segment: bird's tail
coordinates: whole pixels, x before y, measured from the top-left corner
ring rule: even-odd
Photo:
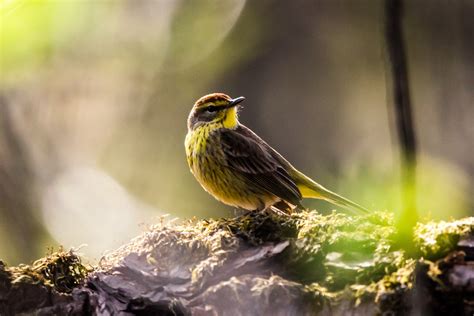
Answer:
[[[352,212],[356,211],[359,213],[366,214],[370,212],[369,210],[363,207],[356,203],[349,200],[325,188],[311,179],[305,175],[298,171],[296,175],[297,181],[297,185],[301,193],[304,198],[313,198],[325,200],[331,203],[342,207],[347,210]]]

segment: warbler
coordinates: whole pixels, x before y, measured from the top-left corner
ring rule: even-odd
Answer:
[[[187,120],[188,130],[185,140],[186,155],[190,170],[204,189],[218,200],[228,205],[245,210],[263,210],[274,206],[280,209],[291,210],[295,208],[304,209],[300,201],[304,198],[311,198],[322,199],[350,210],[368,212],[365,208],[325,188],[308,177],[291,165],[286,159],[251,130],[238,121],[238,108],[245,98],[239,97],[233,99],[224,93],[214,93],[204,96],[195,102]]]

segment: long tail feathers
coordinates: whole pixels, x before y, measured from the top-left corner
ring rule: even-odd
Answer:
[[[368,214],[370,211],[354,202],[351,201],[325,188],[309,178],[299,172],[298,177],[301,181],[298,186],[304,198],[311,198],[322,199],[327,201],[331,203],[342,207],[345,209],[354,213],[364,214]]]

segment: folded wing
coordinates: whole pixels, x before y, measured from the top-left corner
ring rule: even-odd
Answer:
[[[273,156],[267,149],[265,145],[259,143],[258,139],[254,139],[254,135],[246,135],[245,130],[240,128],[224,130],[219,133],[220,141],[224,153],[227,166],[237,171],[259,188],[272,194],[294,205],[301,206],[300,202],[302,196],[297,186],[291,177],[285,169]]]

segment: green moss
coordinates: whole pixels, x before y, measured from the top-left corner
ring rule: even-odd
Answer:
[[[411,289],[413,285],[414,271],[417,261],[414,259],[409,259],[399,258],[402,259],[398,264],[398,268],[391,273],[385,275],[378,280],[365,285],[366,284],[354,284],[349,287],[352,289],[357,300],[356,304],[361,302],[361,299],[374,298],[375,302],[379,302],[383,299],[388,300],[394,295],[400,294],[403,291]]]
[[[252,245],[258,245],[269,241],[276,242],[296,237],[298,233],[298,223],[301,215],[297,214],[290,216],[283,216],[270,212],[251,212],[245,215],[233,218],[213,219],[195,223],[197,227],[209,234],[212,234],[222,229],[227,230],[237,237]]]
[[[106,271],[120,263],[131,252],[146,255],[147,262],[152,265],[159,263],[160,267],[174,267],[179,263],[185,269],[184,273],[191,273],[191,282],[200,289],[220,268],[224,267],[226,261],[240,251],[264,244],[271,247],[272,243],[286,242],[272,257],[268,265],[276,264],[269,269],[281,279],[299,285],[318,311],[328,305],[335,307],[343,301],[356,307],[365,302],[376,302],[380,312],[389,311],[402,314],[407,305],[405,296],[412,288],[416,267],[425,267],[427,277],[435,281],[442,272],[436,259],[444,256],[455,249],[457,243],[462,236],[474,232],[474,217],[456,221],[420,224],[415,227],[413,244],[417,250],[416,255],[411,255],[395,247],[396,230],[392,213],[378,212],[366,216],[354,217],[335,212],[328,215],[305,211],[285,216],[271,212],[253,212],[233,218],[198,220],[194,219],[180,224],[161,223],[150,227],[150,230],[116,251],[108,255],[96,270]],[[13,284],[21,282],[38,283],[53,287],[60,292],[68,293],[85,279],[88,270],[73,252],[58,251],[29,265],[9,268],[0,265],[0,274],[8,273]],[[190,254],[183,258],[182,253]]]
[[[424,224],[419,223],[415,228],[414,233],[414,241],[416,246],[420,251],[422,255],[429,259],[437,259],[442,257],[449,253],[455,247],[461,236],[474,233],[474,216],[462,219],[448,222],[447,221],[431,222]]]
[[[58,252],[53,252],[45,257],[35,261],[33,264],[29,265],[22,264],[16,267],[6,267],[5,271],[9,273],[12,284],[24,283],[37,284],[41,284],[52,287],[57,291],[63,293],[70,293],[72,289],[83,283],[90,269],[83,265],[80,258],[71,251],[63,251],[61,248]]]
[[[381,311],[401,312],[406,307],[402,297],[413,287],[414,272],[417,265],[430,263],[432,267],[428,271],[438,271],[437,265],[422,258],[439,258],[454,250],[460,237],[472,232],[474,227],[474,217],[452,222],[418,224],[415,230],[414,245],[418,250],[417,255],[410,257],[406,252],[395,247],[396,232],[392,213],[378,212],[366,216],[354,217],[339,213],[324,215],[314,212],[295,213],[287,216],[265,213],[252,213],[232,219],[221,219],[195,223],[205,234],[213,234],[223,229],[252,245],[257,245],[269,241],[291,240],[290,246],[279,259],[288,273],[287,277],[306,286],[306,290],[312,293],[318,306],[326,302],[332,305],[338,304],[342,298],[350,300],[356,306],[365,301],[376,301]]]

